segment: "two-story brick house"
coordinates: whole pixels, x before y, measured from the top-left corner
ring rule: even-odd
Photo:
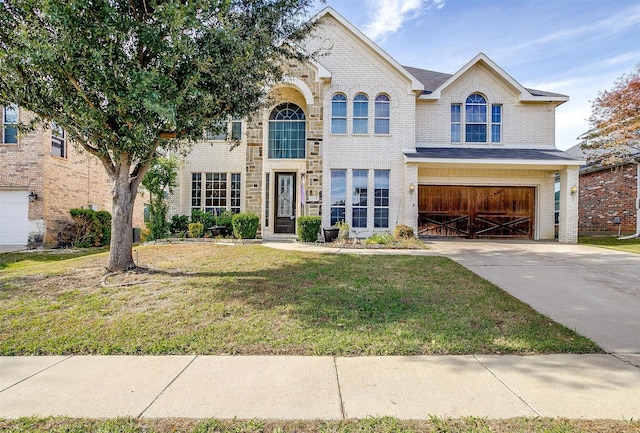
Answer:
[[[568,100],[567,96],[524,88],[481,52],[453,75],[402,66],[330,7],[318,14],[319,23],[304,49],[315,54],[313,62],[287,65],[286,78],[271,89],[272,105],[251,119],[230,126],[240,141],[206,140],[197,144],[183,162],[178,187],[171,199],[172,214],[189,214],[192,209],[250,211],[260,214],[262,237],[293,233],[298,215],[321,215],[325,228],[343,219],[350,225],[352,236],[365,237],[377,231],[392,231],[397,224],[407,224],[424,235],[543,239],[554,239],[554,177],[558,172],[561,179],[559,241],[575,242],[577,238],[577,187],[580,161],[555,149],[555,107]]]
[[[0,138],[0,246],[25,246],[30,242],[51,246],[58,244],[60,232],[64,239],[73,223],[69,211],[73,208],[88,208],[111,211],[111,189],[103,166],[96,158],[78,150],[67,138],[62,128],[40,128],[28,133],[19,133],[16,126],[20,122],[28,122],[34,114],[16,106],[0,106],[0,130],[3,134]],[[133,226],[142,227],[144,198],[143,192],[137,199]]]

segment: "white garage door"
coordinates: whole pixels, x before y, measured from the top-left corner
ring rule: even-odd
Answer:
[[[0,245],[5,245],[23,246],[27,245],[28,237],[28,192],[25,190],[0,190]]]

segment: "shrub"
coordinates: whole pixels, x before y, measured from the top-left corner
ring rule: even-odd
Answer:
[[[153,239],[151,235],[151,231],[147,228],[143,228],[140,233],[140,241],[143,242],[147,242]]]
[[[348,240],[350,235],[350,227],[348,223],[347,223],[343,220],[337,222],[334,226],[335,227],[339,229],[338,238],[340,240]]]
[[[393,244],[393,237],[388,233],[375,233],[369,237],[365,240],[365,244],[384,245],[389,245]]]
[[[220,226],[225,226],[225,233],[229,234],[233,233],[232,219],[235,214],[229,210],[225,210],[216,217],[215,218],[215,225]]]
[[[189,221],[189,217],[185,215],[174,215],[171,217],[170,228],[171,233],[177,234],[183,232],[183,233],[187,232],[188,228]]]
[[[297,218],[298,234],[301,241],[306,242],[315,242],[321,225],[321,217],[317,216],[301,216]]]
[[[407,240],[415,237],[414,232],[412,228],[406,225],[401,224],[395,227],[393,237],[396,239],[402,239]]]
[[[188,225],[188,229],[189,237],[194,238],[199,238],[203,236],[204,230],[204,225],[200,222],[194,222],[196,223],[191,223]]]
[[[77,247],[91,247],[104,246],[110,244],[111,232],[111,216],[109,212],[105,211],[96,211],[89,209],[82,209],[76,208],[70,210],[70,214],[74,222],[71,243]]]
[[[201,211],[203,210],[193,209],[191,215],[191,223],[199,223],[203,224],[203,227],[207,228],[216,225],[216,218],[211,212]]]
[[[256,237],[259,224],[259,216],[253,213],[241,213],[233,215],[232,219],[233,233],[236,238],[241,239],[253,239]]]

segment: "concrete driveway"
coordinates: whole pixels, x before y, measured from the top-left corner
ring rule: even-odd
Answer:
[[[561,244],[553,242],[539,242],[438,240],[430,242],[433,251],[451,258],[556,321],[593,340],[609,353],[625,354],[634,359],[640,352],[640,255],[587,246]]]

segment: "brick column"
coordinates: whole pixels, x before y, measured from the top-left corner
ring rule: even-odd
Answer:
[[[558,238],[559,242],[568,243],[577,243],[578,235],[578,193],[577,189],[579,184],[579,168],[576,166],[570,166],[560,172],[560,186],[559,231]],[[576,189],[572,193],[572,188]]]

